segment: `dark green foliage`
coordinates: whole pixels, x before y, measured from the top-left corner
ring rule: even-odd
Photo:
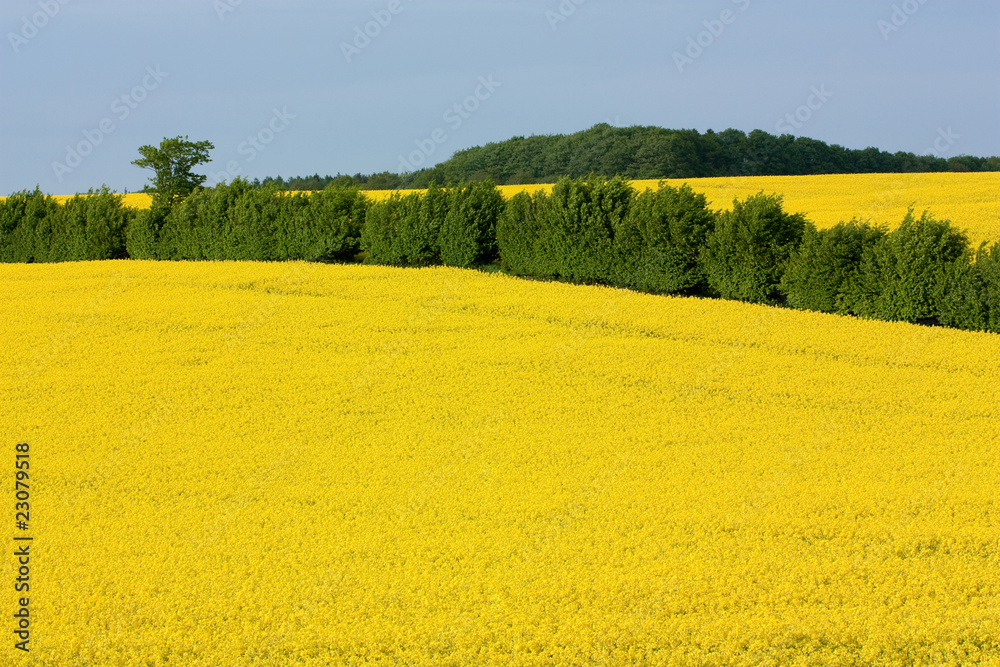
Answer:
[[[635,197],[635,192],[627,181],[618,177],[609,180],[594,177],[579,180],[562,179],[554,186],[547,211],[551,223],[548,248],[553,254],[551,260],[555,265],[557,275],[571,280],[585,282],[612,282],[614,262],[613,244],[616,233],[621,228]]]
[[[256,261],[288,259],[283,236],[283,214],[288,215],[286,198],[278,195],[277,191],[266,188],[257,190],[247,185],[245,190],[241,191],[229,211],[224,232],[226,243],[226,259]]]
[[[47,219],[54,215],[58,205],[53,197],[43,194],[38,187],[32,192],[25,190],[13,194],[0,203],[0,262],[21,262],[44,261],[36,258],[36,231],[40,225],[44,227]],[[43,252],[48,255],[47,244]]]
[[[982,282],[981,297],[988,314],[986,321],[986,330],[996,333],[1000,333],[1000,242],[996,242],[989,251],[982,247],[977,256],[976,266]]]
[[[242,236],[233,229],[231,218],[235,210],[242,204],[241,198],[253,190],[245,180],[238,178],[229,184],[220,184],[212,188],[197,190],[173,207],[163,221],[158,232],[156,258],[168,260],[218,260],[244,258],[236,246]]]
[[[1000,242],[989,248],[982,245],[976,254],[966,253],[954,263],[940,307],[940,323],[946,326],[978,331],[990,331],[1000,334]]]
[[[874,227],[866,222],[853,220],[825,230],[817,230],[814,225],[808,223],[801,243],[790,259],[780,287],[781,291],[786,294],[788,304],[795,308],[832,313],[846,314],[851,312],[851,295],[855,293],[861,262],[865,252],[879,242],[886,234],[885,227]]]
[[[778,300],[778,288],[790,256],[801,240],[806,227],[806,219],[800,214],[788,214],[783,211],[781,196],[760,194],[748,197],[744,202],[734,200],[733,211],[722,211],[717,217],[715,229],[709,236],[705,250],[701,255],[701,264],[710,286],[724,298],[759,303],[770,303]]]
[[[579,178],[592,174],[619,175],[629,179],[687,178],[718,176],[925,172],[962,171],[1000,171],[1000,159],[963,156],[948,158],[900,152],[890,153],[873,148],[854,150],[788,134],[777,136],[758,130],[747,133],[732,128],[721,132],[634,126],[621,127],[599,124],[589,129],[569,135],[522,136],[456,152],[451,158],[432,167],[400,175],[388,173],[365,175],[279,179],[289,189],[318,189],[331,180],[343,179],[364,189],[424,188],[431,181],[450,183],[489,178],[498,184],[551,183],[562,177]]]
[[[368,175],[358,173],[352,176],[340,174],[333,176],[327,175],[321,177],[318,173],[311,176],[286,178],[278,177],[267,177],[261,181],[255,179],[252,184],[256,187],[275,185],[281,189],[295,191],[320,191],[332,184],[344,188],[354,187],[363,190],[392,190],[402,188],[402,181],[400,176],[387,171]],[[407,182],[407,187],[412,186]]]
[[[404,196],[394,193],[384,201],[372,203],[367,212],[361,234],[361,249],[365,254],[367,263],[404,266],[408,263],[407,258],[399,241],[402,229],[415,227],[419,220],[421,205],[421,196],[415,193]]]
[[[163,221],[162,216],[158,216],[153,209],[138,211],[126,230],[126,253],[129,258],[139,260],[154,260],[158,258],[158,247],[159,231]]]
[[[354,185],[360,185],[367,190],[391,190],[401,187],[401,180],[400,176],[387,171],[356,179]]]
[[[361,230],[361,249],[364,254],[366,263],[393,265],[398,263],[393,252],[393,239],[395,235],[395,229],[402,204],[402,196],[398,193],[392,193],[388,198],[382,201],[372,203],[367,212],[365,220]]]
[[[851,311],[863,317],[893,321],[923,322],[935,320],[940,312],[949,276],[955,272],[954,264],[967,252],[968,244],[965,234],[952,227],[949,221],[939,221],[926,212],[916,220],[911,209],[899,227],[881,239],[864,253],[855,292],[851,299]]]
[[[635,192],[624,178],[608,179],[592,178],[586,179],[560,179],[549,196],[542,192],[531,195],[520,193],[511,199],[502,215],[497,228],[497,238],[502,266],[512,273],[545,277],[559,277],[575,281],[615,284],[619,271],[614,239],[623,228],[635,197]]]
[[[404,196],[394,193],[386,200],[373,204],[367,213],[361,236],[361,246],[368,262],[398,266],[427,266],[441,263],[441,247],[442,227],[449,214],[451,195],[448,191],[432,183],[423,195],[415,193]]]
[[[446,266],[468,267],[493,261],[497,254],[496,231],[497,223],[504,206],[503,197],[491,180],[463,184],[452,190],[449,210],[441,226],[440,239],[441,259]]]
[[[412,266],[425,266],[441,263],[440,235],[442,225],[449,212],[449,193],[435,183],[431,183],[425,193],[419,197],[419,205],[401,218],[397,241],[399,252],[404,258],[406,264]]]
[[[351,260],[360,250],[360,241],[361,229],[364,224],[368,201],[354,188],[331,183],[324,190],[311,194],[308,199],[308,206],[303,212],[304,219],[297,227],[302,237],[300,242],[302,250],[300,254],[303,258],[327,261],[334,260]]]
[[[100,193],[93,193],[84,200],[86,227],[86,255],[89,260],[120,259],[127,259],[126,240],[127,229],[138,214],[135,210],[124,206],[124,196],[113,193],[105,186]]]
[[[96,192],[92,190],[85,196],[77,196],[60,205],[37,189],[31,193],[26,191],[14,194],[0,205],[0,260],[8,262],[53,262],[116,259],[125,257],[125,232],[136,212],[123,206],[121,196],[112,193],[105,187]]]
[[[502,270],[517,275],[547,277],[554,275],[554,267],[544,260],[540,247],[546,222],[543,216],[548,207],[548,197],[543,191],[532,194],[521,191],[508,200],[497,223],[496,238]]]
[[[615,238],[615,260],[614,283],[621,286],[658,293],[675,293],[695,290],[704,283],[704,276],[698,262],[701,253],[714,226],[714,217],[707,207],[706,196],[696,193],[686,184],[677,189],[661,183],[658,191],[649,189],[638,195]]]
[[[41,253],[46,244],[49,248],[48,259],[39,258],[35,261],[66,261],[120,259],[125,257],[125,229],[136,214],[122,205],[122,195],[113,194],[105,187],[98,192],[90,191],[85,196],[77,195],[57,209],[55,216],[51,216],[50,235],[47,243],[40,234],[41,230],[36,231],[36,246]]]
[[[180,260],[252,260],[261,261],[350,259],[357,253],[367,203],[355,189],[332,185],[323,191],[309,195],[283,193],[274,185],[259,188],[238,177],[231,183],[197,190],[173,207],[159,225],[154,212],[139,218],[129,235],[129,253],[134,257]]]

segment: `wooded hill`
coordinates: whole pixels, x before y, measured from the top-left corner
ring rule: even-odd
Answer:
[[[732,128],[719,133],[637,126],[622,128],[601,124],[571,135],[542,135],[519,137],[458,151],[449,159],[433,167],[400,174],[385,172],[369,175],[281,178],[268,178],[263,181],[293,190],[320,190],[330,182],[369,189],[424,188],[432,181],[443,184],[488,178],[499,184],[552,183],[563,177],[579,178],[590,174],[640,179],[767,175],[805,175],[839,173],[889,173],[967,171],[1000,171],[1000,157],[959,156],[948,158],[902,152],[891,153],[874,148],[859,150],[787,134],[776,136],[757,129],[748,134]]]

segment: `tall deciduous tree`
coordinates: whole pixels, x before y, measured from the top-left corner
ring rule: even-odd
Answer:
[[[168,209],[204,183],[207,177],[192,173],[192,168],[209,160],[208,152],[214,149],[214,145],[209,141],[191,142],[186,136],[170,139],[165,138],[158,148],[146,144],[138,149],[142,157],[131,163],[140,167],[154,170],[155,176],[150,179],[154,191],[153,198],[153,210]]]

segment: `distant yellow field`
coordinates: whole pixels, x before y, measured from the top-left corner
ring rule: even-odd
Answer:
[[[129,193],[124,195],[124,205],[130,207],[137,209],[148,209],[151,205],[151,199],[150,195],[143,193]],[[55,195],[54,197],[58,203],[64,203],[75,195]]]
[[[274,665],[627,665],[800,666],[995,665],[1000,658],[1000,406],[1000,336],[853,319],[722,301],[657,297],[613,289],[527,281],[472,271],[308,264],[117,262],[0,266],[0,312],[17,314],[0,319],[0,436],[9,475],[0,494],[9,512],[0,580],[16,580],[13,534],[31,534],[32,652],[13,650],[12,586],[7,585],[7,643],[0,648],[0,664],[40,667]],[[14,443],[30,445],[31,531],[14,530]]]
[[[911,205],[919,213],[927,209],[940,219],[950,219],[956,226],[967,231],[974,247],[983,241],[1000,241],[1000,173],[883,174],[800,176],[777,176],[667,180],[674,187],[687,183],[697,192],[704,193],[714,209],[730,209],[734,198],[743,199],[760,191],[784,195],[786,210],[803,213],[821,229],[856,217],[892,227],[899,224]],[[522,191],[551,190],[552,185],[500,186],[505,198]],[[139,193],[126,195],[126,204],[138,208],[149,208],[149,196]],[[394,191],[366,191],[365,196],[381,201]],[[659,181],[634,181],[638,189],[657,188]],[[402,194],[422,191],[408,190]]]

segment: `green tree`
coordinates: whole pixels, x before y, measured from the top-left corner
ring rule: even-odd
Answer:
[[[355,187],[344,185],[342,180],[333,180],[324,190],[311,194],[308,199],[309,203],[305,213],[308,220],[301,225],[307,229],[309,246],[303,259],[327,261],[334,260],[352,260],[360,250],[360,237],[369,202]]]
[[[440,240],[441,228],[450,208],[450,193],[432,181],[426,192],[418,196],[417,206],[403,208],[395,230],[394,247],[402,258],[404,265],[415,266],[424,266],[440,264]]]
[[[615,238],[615,284],[646,291],[668,293],[694,291],[705,282],[698,260],[714,225],[714,216],[708,208],[705,195],[696,193],[686,184],[677,189],[662,183],[658,190],[647,189],[636,198]]]
[[[786,271],[781,282],[781,289],[787,296],[789,305],[796,308],[832,313],[848,314],[852,311],[849,295],[853,293],[858,279],[862,258],[867,250],[873,247],[888,231],[883,227],[874,227],[866,222],[853,220],[825,230],[817,230],[811,223],[807,227],[801,243],[791,257]]]
[[[56,208],[55,213],[47,219],[46,244],[43,240],[41,225],[36,234],[36,247],[41,253],[47,250],[48,258],[36,257],[36,261],[47,261],[51,262],[91,260],[120,259],[127,257],[125,231],[136,213],[131,209],[124,207],[122,195],[112,193],[105,185],[99,190],[90,190],[84,195],[77,195]]]
[[[418,221],[422,204],[422,198],[417,192],[403,196],[398,192],[394,192],[384,200],[372,203],[366,212],[365,219],[361,229],[360,244],[365,256],[366,263],[396,266],[407,266],[412,261],[400,241],[406,230],[413,227],[414,221]]]
[[[526,192],[518,192],[506,203],[497,222],[496,231],[496,240],[502,269],[512,274],[548,277],[554,275],[555,270],[551,263],[546,261],[541,250],[542,239],[546,234],[546,213],[548,209],[548,197],[544,191],[539,191],[533,194]]]
[[[47,229],[59,208],[54,198],[44,194],[37,186],[33,192],[25,190],[13,194],[0,202],[0,262],[28,263],[35,261],[45,261],[41,256],[47,249],[47,241],[40,244],[36,241],[36,236],[45,233],[37,231]],[[40,252],[38,245],[44,246]]]
[[[955,272],[954,264],[968,252],[968,242],[965,234],[952,226],[948,220],[937,220],[926,211],[918,220],[910,209],[899,227],[864,252],[855,293],[852,298],[852,311],[863,317],[882,320],[918,322],[936,320],[940,313],[949,276]]]
[[[762,192],[747,198],[743,203],[734,199],[733,210],[719,213],[714,231],[709,237],[707,245],[699,257],[709,284],[723,298],[759,303],[775,302],[778,297],[778,288],[791,254],[800,243],[807,223],[803,215],[784,213],[782,206],[782,198],[777,195],[766,195]]]
[[[592,176],[585,179],[564,178],[555,184],[549,197],[540,201],[547,203],[542,219],[544,227],[541,248],[555,268],[555,273],[561,277],[580,282],[613,282],[614,238],[624,221],[635,198],[635,192],[627,181],[620,177],[609,179]]]
[[[441,257],[444,264],[449,266],[468,267],[493,260],[496,255],[496,228],[498,219],[505,205],[501,194],[492,181],[488,179],[483,181],[461,184],[452,191],[450,207],[441,227],[440,240]]]
[[[158,148],[150,145],[140,146],[139,151],[143,158],[133,160],[132,164],[155,172],[155,176],[150,179],[154,191],[152,206],[154,210],[169,210],[177,201],[181,200],[203,184],[207,177],[192,173],[192,168],[209,160],[208,152],[214,149],[214,145],[209,141],[189,142],[187,136],[179,137],[171,139],[165,138]]]
[[[1000,333],[1000,241],[989,248],[984,243],[976,253],[966,253],[955,262],[941,306],[940,323],[946,326],[967,329]]]

